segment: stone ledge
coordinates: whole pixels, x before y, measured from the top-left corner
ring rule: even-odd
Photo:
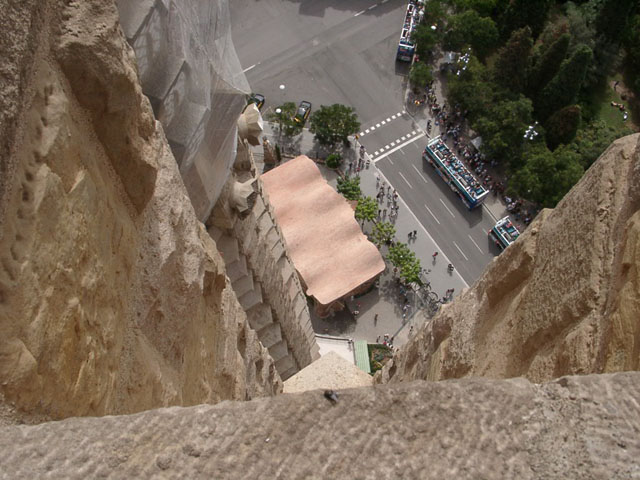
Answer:
[[[521,379],[508,380],[466,379],[432,383],[417,382],[340,391],[336,405],[327,400],[320,391],[283,395],[268,399],[156,410],[129,416],[72,419],[33,426],[13,426],[0,429],[0,469],[7,478],[81,478],[107,476],[115,478],[209,478],[224,479],[259,478],[416,478],[555,479],[640,478],[640,372],[565,378],[538,386]]]

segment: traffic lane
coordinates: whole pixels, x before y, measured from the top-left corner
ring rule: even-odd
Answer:
[[[361,130],[365,135],[360,138],[360,142],[364,145],[368,152],[374,160],[381,155],[390,150],[413,140],[415,141],[422,132],[416,128],[412,119],[405,115],[397,115],[398,112],[380,117],[376,123],[374,120],[370,126]],[[368,128],[370,133],[365,133]],[[396,118],[392,119],[395,114]]]
[[[468,212],[465,208],[463,216],[451,209],[442,192],[439,188],[440,179],[427,178],[410,159],[393,154],[376,164],[422,224],[447,255],[466,280],[470,282],[479,276],[494,255],[488,247],[486,232],[491,226],[491,220],[486,220],[471,228],[467,227],[467,223],[460,220],[466,215],[476,215],[476,211]],[[453,200],[460,201],[454,194]]]
[[[390,89],[388,84],[380,82],[377,73],[355,49],[359,37],[366,36],[369,44],[375,46],[381,42],[388,48],[393,48],[388,32],[389,28],[381,28],[387,23],[391,24],[389,15],[367,17],[363,15],[334,26],[263,61],[245,73],[253,89],[267,96],[267,105],[279,105],[284,94],[289,99],[304,97],[316,104],[343,103],[353,106],[363,122],[379,113],[380,109],[384,111],[396,108],[395,98],[385,95]],[[305,73],[316,75],[307,75],[305,81],[292,81],[289,77]],[[278,88],[280,84],[286,85],[284,92],[280,92]],[[390,50],[388,56],[396,54]],[[393,24],[397,23],[394,17]]]
[[[415,251],[421,260],[424,268],[429,269],[440,277],[449,274],[453,276],[452,272],[447,271],[447,264],[444,257],[455,266],[458,272],[467,283],[471,284],[479,275],[482,269],[477,269],[466,260],[450,241],[455,234],[450,232],[451,229],[449,225],[436,224],[418,203],[413,195],[407,194],[407,186],[401,172],[394,168],[387,157],[377,165],[383,175],[398,192],[407,208],[411,210],[413,216],[406,211],[399,214],[404,217],[403,222],[409,216],[411,222],[414,216],[436,244],[435,248],[441,255],[436,259],[430,260],[431,251]]]

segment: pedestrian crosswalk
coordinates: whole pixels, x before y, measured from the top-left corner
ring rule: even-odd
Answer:
[[[424,132],[416,130],[412,130],[410,133],[406,134],[375,151],[371,155],[374,162],[400,148],[424,136]],[[392,149],[392,151],[388,150]]]
[[[360,132],[358,136],[362,137],[389,123],[395,120],[401,118],[404,114],[405,116],[407,111],[403,110],[379,122]]]

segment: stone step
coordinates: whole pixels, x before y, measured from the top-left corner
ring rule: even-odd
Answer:
[[[289,373],[290,369],[291,370],[297,371],[297,367],[295,362],[291,355],[287,355],[287,356],[281,359],[275,363],[276,368],[278,372],[283,380],[289,377],[284,376],[285,372]],[[294,373],[291,374],[290,376]]]
[[[289,351],[287,343],[284,339],[272,346],[268,349],[271,356],[276,362],[289,354]]]
[[[238,260],[240,256],[238,247],[238,243],[236,239],[226,235],[222,235],[217,244],[218,248],[226,264],[230,264]]]
[[[260,330],[269,324],[273,323],[273,318],[272,314],[271,309],[268,305],[261,303],[247,311],[247,317],[249,322],[251,326],[256,332]]]
[[[282,340],[281,330],[279,324],[275,323],[271,323],[266,326],[258,331],[258,335],[263,346],[268,349]]]
[[[232,283],[249,273],[246,262],[246,257],[241,254],[237,261],[231,263],[226,265],[226,270],[229,277]]]
[[[262,293],[259,282],[254,282],[254,289],[246,293],[239,298],[240,303],[245,311],[247,311],[256,305],[262,303]]]
[[[281,374],[280,373],[281,378],[283,381],[286,380],[297,373],[298,373],[299,370],[294,366],[289,369]]]
[[[246,275],[231,283],[235,292],[238,297],[242,297],[242,296],[250,291],[254,290],[254,284],[252,275]]]

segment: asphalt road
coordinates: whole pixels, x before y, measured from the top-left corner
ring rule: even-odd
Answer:
[[[428,140],[425,133],[403,107],[408,65],[395,62],[396,46],[406,7],[406,0],[374,1],[370,0],[235,0],[231,4],[232,29],[234,42],[239,58],[253,91],[264,94],[266,99],[263,115],[285,101],[309,101],[315,106],[341,103],[354,107],[362,124],[360,140],[378,168],[400,195],[419,221],[469,284],[479,277],[485,267],[498,252],[495,246],[488,240],[486,232],[493,226],[494,220],[486,210],[480,208],[470,212],[426,162],[420,158]]]

